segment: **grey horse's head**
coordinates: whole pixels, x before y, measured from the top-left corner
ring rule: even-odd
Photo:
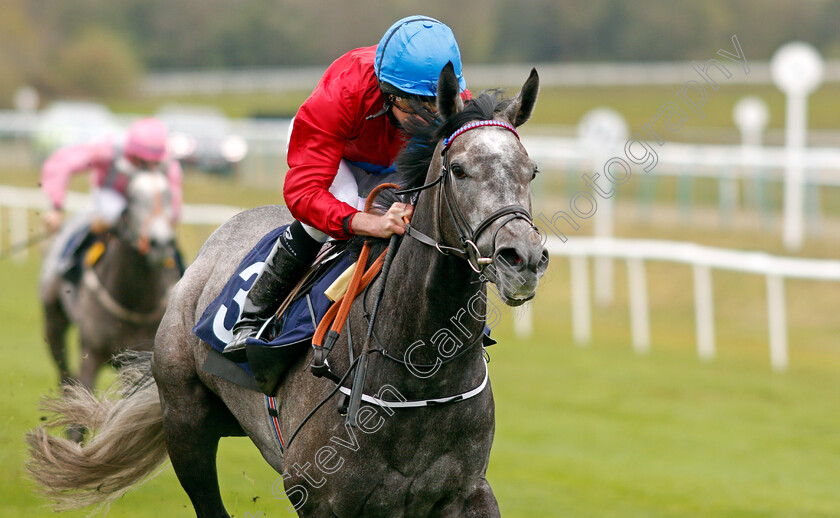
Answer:
[[[131,176],[126,192],[127,204],[122,221],[117,230],[119,237],[130,242],[137,251],[146,256],[151,263],[160,263],[175,256],[175,234],[172,195],[166,175],[159,171],[138,171]]]
[[[494,95],[483,95],[474,103],[485,106],[468,106],[465,111],[452,67],[448,65],[441,74],[438,84],[438,111],[445,121],[441,129],[448,138],[438,145],[439,158],[447,176],[442,184],[443,198],[440,209],[441,231],[446,242],[455,243],[464,238],[464,228],[473,231],[466,249],[472,255],[471,266],[496,285],[506,304],[517,306],[534,297],[539,280],[545,272],[548,264],[548,253],[531,219],[531,183],[539,170],[523,146],[515,129],[529,119],[536,101],[539,85],[538,74],[533,70],[519,93],[510,101],[498,101]],[[484,112],[478,117],[467,112],[476,110]]]

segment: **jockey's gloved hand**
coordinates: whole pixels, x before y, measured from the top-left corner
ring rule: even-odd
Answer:
[[[99,217],[95,217],[91,223],[91,232],[95,235],[100,235],[106,232],[110,229],[110,225],[103,218]]]
[[[48,232],[53,233],[57,232],[60,228],[64,220],[64,215],[62,210],[57,208],[53,208],[45,214],[43,218],[44,224]]]

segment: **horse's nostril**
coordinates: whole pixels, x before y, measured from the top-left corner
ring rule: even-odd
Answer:
[[[549,261],[549,253],[547,249],[543,249],[540,262],[540,265],[547,265]]]
[[[496,255],[499,260],[501,260],[504,266],[510,266],[517,267],[521,264],[523,260],[517,251],[513,248],[507,248],[499,251]]]

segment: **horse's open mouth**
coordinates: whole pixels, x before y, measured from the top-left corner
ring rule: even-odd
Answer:
[[[495,284],[498,290],[498,294],[505,304],[511,307],[515,307],[520,306],[526,302],[531,300],[535,297],[540,274],[530,275],[521,273],[513,275],[506,274],[501,270],[488,269],[484,274],[487,281]]]
[[[535,293],[525,297],[512,297],[506,296],[504,301],[506,305],[513,307],[517,307],[531,300],[535,297]]]

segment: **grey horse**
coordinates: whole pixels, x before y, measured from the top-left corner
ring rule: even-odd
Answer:
[[[162,173],[141,171],[134,174],[128,184],[126,194],[126,209],[114,229],[104,241],[106,245],[100,257],[83,265],[81,280],[76,284],[62,278],[60,264],[62,252],[72,237],[92,220],[92,215],[82,215],[68,222],[53,241],[42,265],[40,280],[40,299],[44,312],[45,335],[59,372],[61,385],[73,379],[69,371],[66,350],[66,333],[71,324],[78,326],[81,355],[79,382],[92,390],[99,368],[124,349],[151,350],[155,333],[164,313],[168,294],[181,275],[175,265],[175,231],[170,217],[171,203],[168,183]]]
[[[168,455],[198,517],[227,517],[217,484],[216,453],[220,437],[246,434],[281,477],[286,490],[274,487],[275,496],[287,498],[301,517],[499,517],[498,503],[485,477],[495,428],[494,403],[482,347],[489,280],[503,301],[516,306],[533,297],[549,258],[531,219],[531,181],[538,171],[514,130],[529,119],[538,93],[538,77],[534,70],[515,99],[504,101],[489,93],[463,105],[452,66],[446,66],[438,81],[438,111],[443,121],[428,146],[409,146],[398,162],[404,188],[422,185],[412,221],[412,237],[404,237],[385,280],[381,275],[353,305],[346,326],[329,358],[333,372],[343,377],[344,393],[363,347],[378,286],[385,284],[372,332],[363,401],[354,421],[348,422],[336,409],[337,384],[308,372],[314,354],[310,350],[295,363],[276,390],[276,422],[287,438],[282,452],[263,395],[202,371],[201,367],[212,350],[190,332],[203,311],[218,294],[240,260],[267,232],[292,220],[285,207],[262,207],[241,213],[219,228],[209,239],[172,294],[169,307],[157,334],[153,358],[136,362],[127,373],[127,396],[110,403],[110,416],[89,443],[75,451],[63,447],[63,439],[48,434],[43,427],[30,433],[30,475],[60,507],[98,504],[117,497],[152,471]],[[80,392],[49,404],[57,414],[46,426],[63,424],[104,404]]]

